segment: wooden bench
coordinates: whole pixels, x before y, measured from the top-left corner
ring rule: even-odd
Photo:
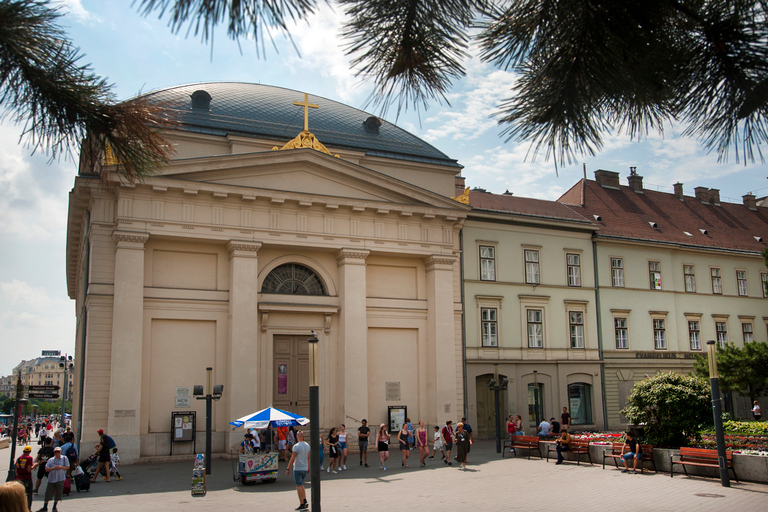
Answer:
[[[530,459],[531,450],[537,450],[540,458],[543,458],[539,446],[539,436],[522,436],[514,435],[511,441],[505,441],[502,451],[502,457],[504,457],[505,449],[510,449],[517,457],[516,448],[524,449],[528,450],[528,459]]]
[[[612,443],[611,454],[607,448],[603,453],[603,468],[604,470],[606,458],[613,458],[615,462],[616,468],[618,468],[618,460],[622,458],[622,450],[624,446],[624,443]],[[651,463],[655,472],[658,472],[653,457],[653,446],[646,444],[640,444],[642,456],[639,465],[642,470],[643,464],[647,461]]]
[[[580,457],[585,454],[592,465],[591,456],[589,452],[589,441],[578,441],[574,439],[570,444],[570,450],[563,453],[568,453],[568,452],[576,454],[577,460],[577,465],[580,465]],[[556,452],[556,443],[552,443],[548,446],[547,455],[547,462],[549,459],[549,452]]]
[[[686,465],[705,467],[710,467],[719,469],[719,459],[717,450],[705,449],[689,448],[681,447],[679,455],[670,455],[670,476],[673,478],[674,464],[682,464],[686,476],[688,476]],[[737,482],[739,481],[733,465],[733,453],[730,451],[726,451],[726,468],[732,471]],[[679,457],[679,460],[674,460],[674,457]]]

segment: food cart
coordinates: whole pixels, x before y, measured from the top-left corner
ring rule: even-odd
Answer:
[[[276,481],[278,474],[278,453],[273,451],[268,453],[239,453],[236,460],[233,456],[232,461],[237,460],[236,469],[233,463],[233,479],[246,485],[255,483],[260,481],[270,483]],[[301,416],[274,408],[270,407],[238,419],[229,424],[247,429],[264,429],[270,424],[273,428],[287,426],[303,426],[308,424],[309,420]]]

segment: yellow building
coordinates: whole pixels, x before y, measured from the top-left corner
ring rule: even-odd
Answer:
[[[204,431],[204,401],[188,400],[191,386],[205,383],[207,366],[213,368],[213,384],[224,384],[224,395],[214,406],[213,452],[226,452],[242,438],[227,422],[270,405],[307,414],[307,339],[313,329],[319,336],[321,429],[345,423],[352,433],[363,417],[374,426],[387,420],[388,406],[407,406],[410,418],[436,425],[463,412],[459,239],[458,235],[469,207],[451,199],[459,165],[438,150],[399,128],[356,109],[323,98],[269,86],[237,83],[204,83],[166,89],[147,94],[146,99],[172,109],[180,124],[165,133],[177,151],[170,166],[150,179],[132,185],[111,174],[108,187],[89,169],[81,168],[70,195],[67,250],[69,296],[77,302],[76,379],[81,389],[74,405],[74,419],[87,445],[102,427],[118,444],[125,462],[170,453],[171,412],[196,410],[199,436]],[[190,443],[174,447],[174,453],[192,453]],[[99,172],[108,174],[115,168],[106,164]]]
[[[595,172],[595,180],[581,180],[558,200],[590,219],[599,227],[594,236],[598,297],[597,322],[602,345],[605,369],[605,395],[609,428],[621,428],[627,421],[619,414],[634,383],[658,371],[691,372],[695,355],[705,353],[707,339],[723,343],[766,342],[768,338],[768,303],[763,285],[768,272],[760,255],[768,240],[768,208],[758,206],[753,194],[744,195],[742,204],[720,202],[719,190],[696,187],[693,196],[684,194],[682,183],[674,184],[674,194],[645,189],[641,177],[632,168],[627,185],[620,185],[619,173],[601,170]],[[749,408],[743,396],[726,405],[740,417],[749,417]]]

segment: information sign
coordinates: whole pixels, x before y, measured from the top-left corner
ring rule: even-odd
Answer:
[[[57,393],[35,393],[31,392],[27,394],[29,398],[50,399],[56,399],[60,397],[61,396]]]

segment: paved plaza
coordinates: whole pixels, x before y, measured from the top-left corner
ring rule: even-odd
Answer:
[[[323,472],[321,489],[323,510],[330,512],[353,510],[388,512],[399,509],[429,511],[436,510],[505,510],[695,511],[699,512],[730,510],[764,512],[768,509],[768,485],[733,482],[730,488],[722,487],[718,478],[676,476],[672,480],[667,473],[622,474],[618,469],[567,462],[557,467],[553,461],[510,457],[503,459],[495,451],[495,441],[479,441],[473,446],[468,471],[445,465],[436,459],[428,459],[427,468],[418,468],[418,455],[409,458],[410,468],[401,468],[399,450],[392,450],[387,472],[379,469],[377,453],[370,453],[369,468],[359,467],[356,453],[351,455],[347,470],[334,475]],[[259,510],[272,511],[291,511],[298,505],[292,476],[285,477],[286,462],[280,462],[280,474],[277,483],[243,486],[233,481],[231,462],[214,458],[212,472],[207,481],[208,494],[203,497],[192,497],[190,491],[192,461],[132,465],[120,467],[123,480],[109,483],[101,481],[92,485],[90,492],[73,493],[58,506],[61,512],[103,512],[173,510],[178,511]],[[7,473],[10,449],[2,449],[0,453],[0,469],[4,478]],[[44,483],[33,504],[33,511],[41,508]]]

